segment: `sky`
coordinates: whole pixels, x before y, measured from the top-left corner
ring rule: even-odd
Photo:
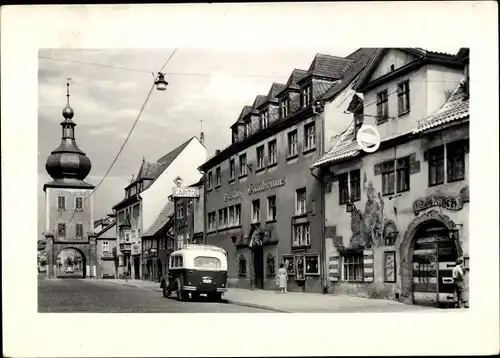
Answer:
[[[231,143],[230,125],[234,123],[244,105],[251,105],[258,94],[266,95],[273,82],[284,83],[294,68],[307,69],[317,52],[346,57],[357,48],[326,48],[298,51],[233,51],[181,48],[177,48],[163,71],[169,84],[165,92],[154,91],[151,96],[131,136],[119,158],[106,178],[94,193],[94,215],[95,221],[111,212],[111,207],[124,198],[124,188],[138,172],[143,158],[149,161],[155,161],[192,136],[199,136],[202,127],[209,156]],[[71,76],[70,103],[75,113],[73,120],[77,125],[75,131],[77,145],[86,153],[92,163],[92,169],[85,181],[97,185],[108,169],[131,128],[154,80],[153,74],[160,70],[175,49],[112,50],[41,49],[39,53],[38,82],[38,113],[39,118],[38,135],[38,176],[39,180],[38,209],[39,234],[43,233],[45,213],[43,184],[52,180],[45,171],[45,160],[61,141],[61,128],[59,124],[63,119],[61,112],[65,105],[66,79]]]

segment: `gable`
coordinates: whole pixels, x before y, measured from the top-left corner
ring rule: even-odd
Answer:
[[[394,69],[400,68],[417,59],[418,57],[414,54],[407,51],[403,51],[402,49],[390,48],[392,49],[388,49],[382,54],[369,78],[368,82],[370,82],[390,72],[391,72],[391,66],[394,65]]]

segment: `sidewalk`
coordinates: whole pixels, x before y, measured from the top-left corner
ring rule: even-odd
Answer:
[[[276,312],[291,313],[372,313],[379,312],[383,313],[396,312],[419,312],[424,311],[441,312],[454,311],[414,305],[408,305],[393,301],[377,299],[372,299],[341,295],[307,293],[291,292],[283,294],[277,291],[253,290],[229,288],[223,297],[227,303],[242,306],[253,307]],[[138,280],[104,279],[99,279],[98,281],[113,284],[146,289],[154,291],[161,292],[160,284],[155,282]]]

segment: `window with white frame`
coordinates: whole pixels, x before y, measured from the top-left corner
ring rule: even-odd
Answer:
[[[223,210],[222,208],[223,218],[223,227],[227,227],[229,224],[228,219],[229,221],[228,212],[228,208],[224,208]]]
[[[64,196],[58,196],[58,209],[59,211],[63,211],[66,210],[66,197]]]
[[[313,121],[312,123],[306,124],[304,127],[304,136],[305,136],[304,140],[305,144],[304,147],[304,151],[306,151],[311,150],[316,148],[316,141],[315,124]]]
[[[240,226],[241,224],[241,204],[238,204],[234,206],[235,208],[235,226]]]
[[[235,206],[230,206],[228,209],[229,221],[229,225],[231,226],[235,225],[236,221],[235,210]]]
[[[57,230],[58,238],[64,239],[65,237],[66,239],[66,224],[64,223],[58,223],[58,232]]]
[[[229,163],[230,167],[230,179],[234,179],[235,177],[235,160],[233,159],[231,159]]]
[[[224,227],[223,222],[223,210],[225,209],[219,209],[218,212],[218,228],[220,228]]]
[[[408,80],[398,83],[397,89],[398,97],[398,114],[401,115],[409,111],[410,109],[410,93],[409,80]]]
[[[293,246],[296,247],[306,246],[310,245],[310,227],[309,223],[304,223],[300,224],[296,224],[294,225],[293,236]]]
[[[269,221],[275,221],[277,212],[276,211],[276,196],[271,196],[267,198],[267,208],[268,206],[267,214],[268,212],[267,219]]]
[[[303,188],[296,190],[296,215],[302,215],[306,214],[306,188]]]
[[[260,222],[260,200],[258,199],[253,201],[252,202],[252,223],[256,223]]]
[[[221,168],[219,167],[217,168],[216,169],[216,187],[220,186],[221,184]]]
[[[281,114],[281,118],[286,118],[289,114],[289,106],[290,102],[288,97],[282,100],[281,101],[280,106]]]
[[[294,156],[298,154],[298,141],[297,130],[294,130],[288,133],[288,156],[290,157]]]
[[[216,213],[214,212],[210,212],[212,213],[208,213],[208,229],[212,231],[216,229]]]
[[[268,143],[268,165],[274,164],[277,163],[277,144],[276,140],[273,140]]]
[[[239,158],[240,166],[239,170],[240,172],[240,176],[244,176],[247,175],[247,158],[246,154],[241,154]]]
[[[102,241],[102,251],[105,252],[109,252],[109,242],[107,241]]]
[[[319,275],[320,273],[320,255],[318,254],[308,254],[306,255],[305,256],[305,275]]]
[[[249,136],[250,136],[251,132],[251,122],[249,121],[248,120],[245,124],[244,132],[244,136],[245,138]]]
[[[363,281],[363,256],[362,252],[355,252],[353,253],[345,253],[343,256],[343,277],[342,275],[344,281]]]
[[[303,107],[305,107],[312,103],[312,93],[311,86],[309,85],[305,87],[304,87],[302,91],[302,103]]]
[[[81,223],[77,223],[76,226],[76,235],[77,239],[82,239],[83,237],[83,224]]]
[[[75,210],[79,211],[83,211],[83,198],[84,200],[83,196],[76,196],[75,199]]]
[[[377,94],[377,123],[382,123],[388,120],[388,94],[387,90],[383,90]]]
[[[264,167],[264,145],[260,146],[256,149],[257,161],[257,169],[265,168]]]
[[[208,189],[211,189],[212,187],[213,180],[212,182],[213,177],[213,173],[211,172],[209,172],[208,175],[208,181],[207,186],[208,184]]]
[[[260,129],[264,129],[268,127],[269,125],[269,114],[268,110],[266,110],[261,114],[260,123]]]

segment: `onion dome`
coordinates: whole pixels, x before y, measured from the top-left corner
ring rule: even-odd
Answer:
[[[65,119],[60,124],[62,127],[62,140],[60,144],[51,154],[47,159],[46,164],[46,171],[54,180],[61,179],[73,179],[82,180],[86,178],[91,169],[91,162],[84,152],[78,147],[75,141],[74,130],[76,125],[72,120],[74,112],[69,103],[69,83],[67,83],[67,106],[62,110],[62,114]]]

